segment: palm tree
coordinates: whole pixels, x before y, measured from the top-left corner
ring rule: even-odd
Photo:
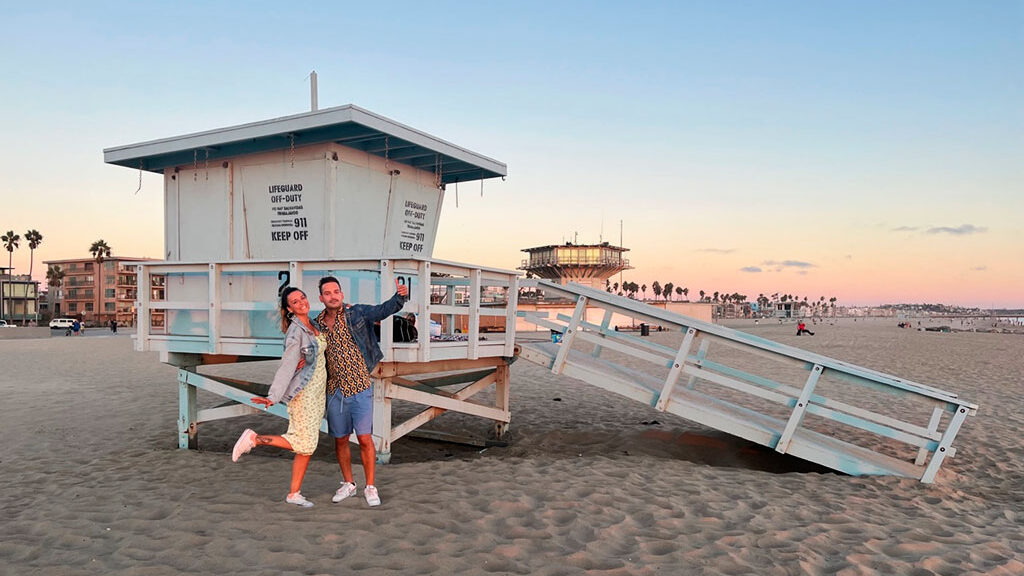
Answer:
[[[34,264],[34,250],[41,244],[43,237],[41,233],[34,229],[30,229],[25,234],[25,239],[28,243],[30,250],[30,263],[29,280],[32,281],[32,276]],[[36,307],[36,321],[38,321],[38,307]]]
[[[662,288],[661,284],[657,281],[654,281],[652,285],[652,289],[656,297],[656,299],[661,296],[662,292]]]
[[[92,254],[97,265],[94,275],[95,281],[95,296],[96,306],[94,310],[94,314],[97,320],[100,320],[102,297],[102,273],[101,266],[105,258],[110,258],[112,249],[104,240],[100,240],[93,242],[89,249],[90,253]]]
[[[111,257],[111,248],[104,240],[100,239],[100,240],[93,242],[89,249],[90,253],[92,254],[97,264],[103,263],[105,257]]]
[[[684,289],[681,287],[675,287],[674,291],[675,291],[676,296],[682,296],[683,294]]]
[[[672,282],[669,282],[664,285],[663,290],[666,300],[671,300],[672,293],[674,285]]]
[[[699,293],[700,297],[700,301],[703,302],[705,297],[705,292],[704,290],[700,290]]]
[[[30,250],[30,268],[29,277],[31,281],[34,264],[34,250],[42,243],[43,237],[41,233],[34,229],[30,229],[25,234],[25,239],[28,243]]]
[[[12,262],[14,250],[19,247],[20,235],[16,234],[12,231],[8,231],[5,235],[0,236],[0,239],[4,244],[5,249],[9,252],[9,260],[8,273],[13,280],[13,267]],[[13,306],[13,291],[11,291],[11,298],[10,305],[8,308],[9,313],[13,318],[13,309],[10,307]]]
[[[8,231],[7,233],[0,237],[0,239],[4,244],[5,249],[9,252],[9,262],[8,273],[13,275],[12,258],[13,260],[13,251],[19,247],[20,235],[15,233],[12,231]]]
[[[648,285],[644,284],[640,287],[642,294],[643,292],[643,299],[646,300],[646,294],[647,286]]]
[[[689,291],[688,287],[684,287],[681,291],[684,297],[688,302],[688,295]]]
[[[46,274],[47,283],[50,288],[50,296],[48,296],[48,301],[52,303],[56,302],[56,295],[51,291],[55,288],[62,286],[63,280],[65,273],[61,266],[57,265],[49,265]],[[55,312],[51,309],[51,313]]]
[[[48,286],[53,287],[61,287],[65,273],[60,265],[50,265],[48,268],[46,277]]]

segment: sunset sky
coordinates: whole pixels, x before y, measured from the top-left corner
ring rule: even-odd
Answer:
[[[0,92],[0,232],[39,229],[45,239],[35,254],[34,277],[45,279],[43,260],[86,257],[92,241],[104,238],[117,255],[159,257],[163,252],[162,177],[135,171],[102,163],[105,148],[296,114],[309,109],[308,73],[318,71],[320,108],[351,103],[506,163],[509,178],[459,186],[448,186],[434,257],[505,268],[519,267],[523,248],[571,241],[619,243],[620,231],[633,267],[623,278],[650,285],[655,280],[699,291],[837,297],[840,305],[929,302],[969,306],[1024,308],[1024,2],[966,2],[397,2],[381,3],[179,2],[163,4],[100,1],[6,6],[0,36],[3,88]],[[29,249],[24,239],[12,258],[16,273],[29,272]]]

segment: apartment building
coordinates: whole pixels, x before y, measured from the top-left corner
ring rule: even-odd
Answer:
[[[100,263],[90,258],[44,261],[48,267],[59,266],[64,274],[60,286],[50,286],[50,308],[53,317],[69,317],[82,319],[88,325],[107,326],[112,319],[122,326],[132,326],[135,322],[135,302],[137,294],[137,275],[134,263],[150,259],[131,257],[111,257]],[[160,292],[153,296],[162,300],[163,285],[153,287]],[[155,277],[154,284],[159,283]]]
[[[3,267],[0,271],[0,319],[4,319],[9,323],[17,325],[26,325],[35,321],[38,315],[37,301],[38,287],[38,282],[31,280],[28,275],[13,275],[9,273],[10,269]]]

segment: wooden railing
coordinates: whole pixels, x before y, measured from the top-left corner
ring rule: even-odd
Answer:
[[[522,343],[522,357],[551,368],[555,374],[566,374],[699,423],[850,474],[891,474],[918,478],[931,483],[945,457],[954,455],[953,441],[967,416],[976,412],[977,406],[947,391],[771,341],[744,332],[700,321],[577,284],[563,286],[544,281],[524,280],[523,287],[535,285],[549,296],[558,295],[578,302],[573,314],[547,318],[540,314],[522,313],[523,318],[562,336],[544,342]],[[610,320],[616,313],[676,333],[675,338],[660,338],[661,343],[616,331]],[[601,319],[589,322],[588,313]]]
[[[444,359],[513,356],[515,343],[516,294],[518,290],[517,272],[437,260],[348,260],[231,261],[217,262],[144,262],[138,264],[138,325],[135,340],[136,350],[272,358],[282,355],[282,338],[278,317],[278,291],[289,285],[304,289],[316,314],[322,307],[318,301],[318,279],[327,276],[338,277],[348,303],[378,304],[392,296],[396,281],[410,286],[410,298],[401,313],[415,313],[418,338],[413,342],[394,342],[389,320],[385,321],[379,337],[386,361],[427,361]],[[481,318],[503,319],[504,332],[483,334]],[[153,276],[164,276],[165,300],[155,300],[149,287]],[[445,333],[431,338],[433,317]],[[432,302],[432,293],[452,294],[449,299]],[[484,293],[493,296],[485,303]],[[465,295],[456,302],[456,293]]]

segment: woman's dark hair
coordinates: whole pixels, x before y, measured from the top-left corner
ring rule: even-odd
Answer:
[[[280,311],[281,328],[282,332],[286,334],[292,314],[288,309],[288,297],[293,293],[297,291],[302,292],[300,289],[293,286],[290,286],[281,291],[279,313]]]

